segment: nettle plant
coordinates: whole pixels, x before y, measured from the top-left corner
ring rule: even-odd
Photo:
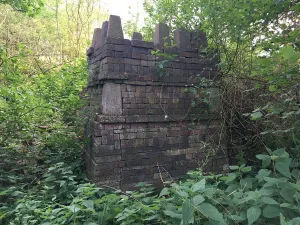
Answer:
[[[263,168],[256,172],[250,167],[244,165],[238,166],[230,166],[232,172],[226,175],[217,175],[211,174],[207,176],[203,176],[201,171],[191,171],[187,180],[177,183],[171,184],[160,192],[159,197],[154,197],[150,189],[145,188],[145,193],[132,192],[135,198],[134,204],[127,204],[123,202],[128,198],[127,196],[119,202],[127,207],[116,217],[118,222],[122,224],[178,224],[182,225],[193,224],[202,224],[206,225],[213,224],[272,224],[291,225],[300,223],[300,197],[299,164],[298,159],[291,159],[289,153],[284,149],[280,149],[273,151],[267,149],[268,154],[257,155],[258,159],[262,160],[262,164]],[[299,153],[299,146],[292,150]]]
[[[267,149],[266,154],[256,155],[262,162],[262,168],[258,171],[245,165],[235,166],[230,166],[231,173],[218,175],[211,174],[204,176],[200,170],[189,172],[187,178],[178,183],[164,182],[165,187],[158,193],[150,184],[140,184],[139,191],[107,191],[89,183],[81,184],[76,182],[71,168],[61,163],[56,164],[47,171],[41,184],[40,189],[29,193],[19,201],[15,208],[9,215],[12,219],[9,224],[42,224],[46,225],[69,224],[99,225],[104,224],[140,225],[145,224],[175,224],[181,225],[196,224],[211,225],[221,224],[225,225],[238,224],[257,224],[261,225],[266,224],[295,225],[300,223],[300,180],[299,159],[300,147],[299,143],[291,151],[293,159],[285,149],[278,149],[274,151]]]
[[[232,172],[225,176],[221,175],[199,176],[194,172],[189,174],[194,178],[180,184],[175,184],[170,188],[166,188],[162,191],[161,195],[169,197],[165,199],[165,214],[174,219],[179,224],[280,224],[280,219],[282,224],[298,224],[300,221],[300,217],[298,218],[300,211],[300,198],[299,165],[298,160],[292,160],[284,149],[279,149],[274,151],[268,150],[268,154],[257,155],[257,158],[262,160],[263,169],[259,170],[257,174],[252,172],[252,168],[244,165],[238,166],[230,166]],[[294,149],[294,151],[299,151],[299,146]],[[200,179],[195,183],[195,179]],[[292,220],[288,223],[284,221]]]

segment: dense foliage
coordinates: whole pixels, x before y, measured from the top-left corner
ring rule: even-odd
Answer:
[[[22,197],[22,192],[12,192],[12,194],[21,197],[13,211],[7,213],[8,217],[12,216],[11,224],[83,224],[87,225],[106,224],[186,224],[273,224],[288,225],[300,224],[300,206],[299,158],[291,159],[289,154],[283,149],[278,149],[274,151],[267,149],[265,154],[256,155],[262,162],[262,168],[257,173],[245,165],[229,167],[233,171],[226,175],[218,175],[210,174],[204,177],[200,171],[191,171],[186,179],[178,183],[171,183],[165,182],[165,187],[158,193],[146,184],[140,184],[140,191],[128,191],[124,193],[120,191],[107,191],[88,183],[79,184],[70,166],[58,163],[50,167],[44,175],[39,185]],[[299,155],[299,145],[291,152]],[[9,195],[9,190],[0,194]]]
[[[242,0],[163,0],[145,1],[144,5],[147,16],[142,31],[145,39],[152,39],[154,23],[164,22],[174,29],[184,27],[190,30],[204,30],[208,36],[209,48],[203,50],[214,59],[217,54],[221,80],[210,84],[220,88],[222,100],[222,114],[227,133],[232,160],[240,163],[235,166],[230,166],[231,172],[227,174],[202,174],[201,169],[189,172],[185,178],[178,182],[164,182],[165,188],[158,190],[141,183],[139,191],[122,192],[114,189],[107,190],[89,183],[85,177],[81,154],[85,140],[83,136],[85,97],[83,90],[87,77],[87,67],[84,52],[90,42],[92,22],[106,16],[94,10],[99,5],[94,1],[47,2],[45,8],[42,1],[14,1],[1,1],[6,5],[1,7],[0,59],[0,224],[22,225],[33,224],[39,225],[82,224],[86,225],[107,224],[250,224],[270,224],[291,225],[300,224],[300,175],[299,86],[300,82],[299,69],[300,57],[299,46],[299,19],[300,5],[297,1],[279,0]],[[127,34],[138,30],[138,16],[126,24]],[[196,92],[201,92],[206,83],[195,84]],[[13,7],[14,11],[9,10],[7,4]]]
[[[6,213],[12,209],[15,200],[40,183],[41,178],[48,167],[55,163],[63,161],[68,162],[76,168],[78,176],[82,173],[81,152],[83,140],[82,133],[83,123],[79,119],[78,110],[84,106],[83,101],[80,97],[81,91],[85,84],[87,69],[85,60],[76,60],[70,65],[65,65],[58,69],[54,69],[50,72],[29,75],[25,72],[28,68],[25,48],[19,54],[13,57],[7,57],[5,50],[2,50],[1,55],[2,64],[1,68],[0,103],[0,154],[1,158],[0,167],[0,207],[1,209],[0,218],[5,217]]]

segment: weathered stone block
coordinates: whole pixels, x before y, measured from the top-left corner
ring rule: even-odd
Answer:
[[[100,46],[101,36],[101,30],[100,28],[96,28],[95,30],[94,28],[93,40],[92,38],[92,43],[91,47],[93,47],[95,49],[99,47]]]
[[[161,23],[157,23],[155,27],[154,36],[153,40],[154,44],[161,45],[167,44],[170,45],[169,31],[169,27],[165,24]]]
[[[105,83],[103,87],[102,102],[102,113],[105,115],[111,115],[115,116],[118,115],[122,115],[122,104],[121,89],[120,84],[109,83]]]
[[[108,24],[107,37],[116,38],[118,38],[123,39],[124,37],[121,22],[121,18],[119,17],[120,16],[110,15]]]
[[[105,42],[106,36],[107,38],[108,25],[108,21],[104,21],[102,24],[101,34],[100,35],[100,39],[99,46],[101,47]]]
[[[200,31],[195,31],[191,33],[191,43],[192,43],[191,45],[192,47],[202,49],[207,48],[208,44],[207,40],[206,35],[204,32]]]
[[[131,40],[131,46],[135,47],[139,47],[148,49],[152,49],[154,48],[154,44],[153,42],[149,42],[138,40]]]
[[[142,41],[142,34],[137,32],[133,32],[132,36],[132,40],[138,40]]]
[[[186,30],[182,28],[180,29],[178,29],[174,31],[174,44],[176,44],[179,48],[180,49],[186,49],[191,47],[190,39],[190,35],[187,30]]]

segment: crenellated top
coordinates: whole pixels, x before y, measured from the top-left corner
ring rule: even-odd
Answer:
[[[207,57],[206,53],[203,51],[207,46],[207,41],[205,33],[200,31],[190,32],[183,28],[175,30],[173,36],[175,36],[171,45],[170,30],[166,24],[158,23],[155,28],[153,42],[143,41],[140,33],[134,32],[131,39],[124,39],[120,16],[111,15],[108,21],[103,22],[102,28],[95,29],[91,46],[87,52],[89,67],[89,85],[93,85],[104,80],[122,80],[152,82],[159,82],[158,69],[160,63],[164,58],[165,54],[170,54],[174,56],[165,67],[167,75],[163,81],[167,83],[175,83],[182,84],[193,83],[198,75],[210,79],[215,79],[217,75],[216,65],[217,61],[211,57]],[[164,54],[152,54],[153,50]]]
[[[165,45],[171,46],[170,34],[170,30],[166,24],[160,23],[156,24],[154,33],[153,42],[143,41],[141,33],[135,32],[133,34],[131,40],[125,39],[124,38],[122,26],[120,16],[110,15],[109,20],[102,23],[102,28],[95,28],[93,37],[92,44],[87,54],[89,56],[93,54],[98,48],[102,47],[105,43],[125,44],[137,47],[153,48],[155,47],[163,50]],[[200,31],[192,32],[188,32],[186,29],[182,28],[174,31],[174,38],[173,42],[174,44],[173,48],[173,52],[177,50],[179,52],[181,51],[196,52],[200,51],[207,47],[207,41],[205,33]],[[122,40],[115,41],[111,41],[113,39],[124,39]],[[110,41],[107,42],[105,39],[110,38]]]

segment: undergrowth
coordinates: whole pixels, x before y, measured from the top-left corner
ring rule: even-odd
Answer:
[[[262,162],[262,169],[255,171],[246,165],[230,166],[231,172],[225,175],[217,175],[213,174],[203,175],[201,170],[190,171],[185,179],[177,183],[165,183],[165,188],[159,191],[144,183],[139,183],[139,191],[130,191],[124,192],[120,191],[103,189],[89,183],[84,183],[82,179],[78,180],[74,172],[75,165],[70,166],[60,162],[49,167],[38,184],[27,193],[12,187],[0,193],[1,198],[18,198],[9,205],[1,207],[1,217],[9,224],[13,225],[38,224],[46,225],[75,224],[94,225],[99,224],[184,224],[263,224],[270,224],[291,225],[300,223],[300,180],[299,161],[300,143],[295,141],[295,146],[289,152],[282,148],[275,150],[266,149],[266,153],[255,156]]]

